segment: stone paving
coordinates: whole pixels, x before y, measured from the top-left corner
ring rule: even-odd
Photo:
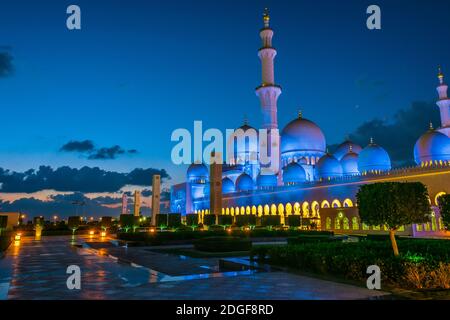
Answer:
[[[76,239],[80,247],[72,246],[70,237],[46,237],[38,241],[25,237],[19,246],[11,245],[4,258],[0,260],[0,299],[48,299],[52,300],[71,299],[207,299],[215,300],[232,299],[240,300],[245,299],[277,300],[298,299],[376,299],[385,296],[383,292],[282,272],[232,272],[222,273],[210,268],[216,265],[218,259],[184,259],[177,256],[150,252],[142,248],[127,248],[127,257],[133,259],[139,258],[145,264],[152,263],[152,269],[129,263],[120,263],[113,254],[120,254],[122,249],[106,246],[108,251],[93,250],[82,246],[86,239],[82,238]],[[66,284],[67,276],[66,267],[73,264],[80,266],[82,274],[82,290],[68,290]],[[192,271],[194,275],[186,275]]]

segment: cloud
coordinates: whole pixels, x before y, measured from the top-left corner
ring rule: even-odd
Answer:
[[[31,169],[24,172],[19,172],[11,171],[0,168],[0,183],[1,187],[0,191],[4,193],[28,193],[37,192],[43,190],[52,190],[64,192],[79,192],[88,193],[117,192],[126,185],[147,186],[151,185],[153,175],[157,174],[161,175],[162,180],[171,179],[166,170],[162,169],[147,168],[147,169],[138,168],[126,173],[122,173],[111,171],[106,171],[97,167],[83,167],[79,169],[65,166],[54,169],[49,166],[40,166],[37,170]]]
[[[93,154],[89,155],[88,159],[93,160],[99,160],[116,159],[117,156],[126,153],[124,152],[126,151],[119,146],[118,145],[108,148],[101,148],[97,150]]]
[[[7,77],[12,75],[14,71],[14,67],[12,62],[13,60],[13,58],[9,53],[5,52],[0,52],[0,78]]]
[[[92,140],[86,140],[82,141],[72,140],[63,145],[60,149],[60,151],[65,152],[75,152],[87,155],[87,159],[92,160],[112,160],[117,158],[117,156],[125,154],[136,154],[139,152],[135,149],[125,150],[121,146],[117,145],[110,147],[106,147],[96,148]]]
[[[94,143],[90,140],[86,140],[82,141],[70,141],[62,146],[59,151],[72,152],[90,152],[94,150]]]
[[[390,156],[394,166],[402,166],[414,164],[413,159],[413,150],[415,143],[420,136],[428,129],[430,121],[437,127],[440,123],[439,110],[435,103],[419,102],[413,102],[409,108],[400,110],[396,113],[391,121],[384,119],[373,119],[362,124],[352,133],[349,136],[351,140],[365,147],[372,136],[376,143],[386,149]],[[333,149],[338,145],[331,145],[329,149]]]

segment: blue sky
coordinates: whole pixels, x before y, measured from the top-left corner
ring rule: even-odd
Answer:
[[[271,13],[271,25],[275,32],[274,45],[278,51],[275,73],[276,81],[284,88],[278,104],[280,128],[295,117],[299,108],[303,109],[303,115],[321,126],[330,145],[341,142],[347,134],[355,133],[364,122],[376,119],[391,123],[400,109],[409,109],[413,101],[433,102],[436,98],[437,65],[442,63],[444,72],[450,73],[450,29],[448,25],[449,2],[444,0],[426,1],[376,1],[382,11],[382,30],[370,31],[366,28],[366,9],[373,1],[282,1],[208,1],[204,0],[188,1],[93,0],[59,1],[44,0],[34,1],[14,0],[0,3],[0,52],[8,52],[13,58],[14,74],[0,78],[1,141],[0,146],[0,167],[21,172],[42,165],[79,167],[86,166],[121,172],[129,172],[136,168],[166,169],[175,182],[181,182],[185,168],[176,167],[170,162],[171,134],[175,128],[193,129],[193,120],[202,120],[204,128],[231,128],[241,126],[245,113],[253,126],[258,127],[262,118],[254,88],[260,84],[260,63],[257,55],[263,8],[269,6]],[[119,146],[125,149],[136,149],[138,154],[124,154],[110,160],[90,160],[83,154],[61,152],[60,148],[70,140],[92,140],[97,148]],[[80,5],[82,13],[82,31],[69,31],[66,27],[66,7],[71,4]],[[430,119],[437,119],[437,106],[422,118],[424,124],[414,124],[426,130]]]

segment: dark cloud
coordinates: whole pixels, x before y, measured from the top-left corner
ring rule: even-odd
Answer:
[[[126,185],[146,186],[151,185],[153,175],[159,174],[164,181],[171,178],[164,169],[159,169],[149,168],[145,169],[137,168],[128,173],[122,173],[111,171],[106,171],[97,167],[83,167],[79,169],[65,166],[54,169],[48,166],[42,166],[37,170],[31,169],[24,172],[19,172],[11,171],[0,168],[0,192],[9,193],[30,193],[48,189],[60,191],[79,192],[89,193],[90,192],[116,192]]]
[[[373,137],[376,143],[386,149],[390,156],[394,166],[413,165],[413,151],[415,143],[420,136],[428,129],[430,121],[437,127],[440,123],[439,110],[435,103],[417,102],[413,102],[409,108],[400,110],[396,113],[391,121],[384,119],[375,119],[366,122],[359,126],[354,132],[349,135],[351,140],[360,144],[364,147],[368,144],[369,139]],[[329,147],[332,151],[337,145],[334,145]]]
[[[87,159],[92,160],[112,160],[117,158],[117,156],[125,154],[136,154],[139,152],[135,149],[125,150],[121,146],[117,145],[110,147],[95,148],[93,141],[89,140],[80,141],[72,140],[65,144],[60,148],[60,151],[67,152],[75,152],[87,155]]]
[[[60,150],[60,151],[71,152],[90,152],[94,150],[94,143],[90,140],[86,140],[82,141],[70,141],[62,146]]]
[[[5,77],[11,76],[13,74],[14,70],[13,62],[13,58],[9,53],[5,52],[0,52],[0,78]]]
[[[125,150],[120,147],[120,146],[117,145],[109,148],[101,148],[95,151],[93,154],[89,155],[88,159],[95,160],[101,160],[116,159],[117,156],[125,153]]]

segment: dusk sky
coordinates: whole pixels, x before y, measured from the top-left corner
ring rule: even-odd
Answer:
[[[446,0],[420,1],[299,1],[265,1],[247,0],[219,1],[203,0],[187,1],[93,0],[59,1],[45,0],[33,1],[16,0],[0,2],[0,108],[1,112],[0,175],[0,210],[19,210],[16,199],[38,195],[41,188],[69,193],[76,192],[96,195],[89,197],[102,204],[101,196],[111,196],[125,186],[138,185],[147,189],[142,178],[164,169],[171,178],[167,184],[182,182],[186,166],[178,167],[171,163],[170,154],[175,143],[170,141],[171,132],[179,127],[192,131],[194,120],[203,120],[203,128],[234,128],[241,125],[246,114],[253,127],[259,127],[262,119],[259,102],[253,90],[261,83],[261,70],[257,52],[261,45],[259,35],[264,7],[269,7],[276,49],[275,80],[284,88],[278,103],[279,129],[296,117],[298,110],[321,127],[330,146],[340,142],[348,135],[365,145],[371,136],[390,153],[395,163],[406,164],[412,160],[414,142],[432,121],[438,126],[439,113],[436,105],[437,67],[441,63],[444,74],[450,74],[450,33],[449,22],[450,2]],[[79,181],[79,169],[85,166],[110,171],[116,184],[112,187],[108,179],[94,187],[82,187],[70,182]],[[62,171],[54,185],[36,174],[32,185],[26,181],[26,171],[43,165],[51,167],[50,176],[58,167],[67,166],[74,169],[67,180]],[[366,8],[371,4],[380,5],[382,14],[382,29],[371,31],[366,28]],[[66,27],[66,9],[71,3],[80,6],[82,30],[69,31]],[[87,185],[103,173],[86,170],[83,178]],[[15,171],[14,182],[5,170]],[[49,190],[42,199],[51,195],[56,193]],[[27,206],[32,209],[38,200]]]

